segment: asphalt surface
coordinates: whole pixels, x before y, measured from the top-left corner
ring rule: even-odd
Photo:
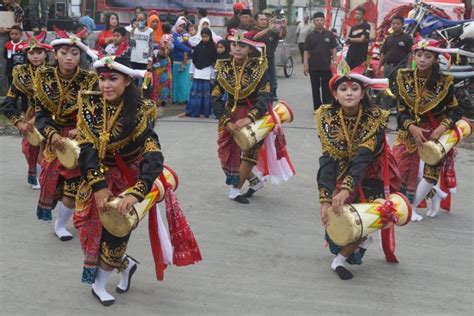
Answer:
[[[250,205],[241,205],[227,199],[227,190],[217,157],[215,121],[206,119],[182,119],[169,116],[158,121],[157,128],[166,161],[180,176],[180,186],[177,193],[200,246],[204,261],[192,266],[167,268],[164,283],[155,280],[146,222],[132,233],[127,252],[141,262],[128,294],[115,294],[114,290],[120,276],[114,273],[108,287],[118,301],[106,309],[91,295],[89,286],[80,283],[82,253],[77,235],[69,222],[76,238],[68,242],[60,242],[53,234],[52,223],[37,221],[35,213],[38,194],[26,185],[26,164],[20,150],[20,138],[16,136],[0,136],[0,192],[3,212],[0,218],[0,315],[85,315],[101,314],[128,315],[328,315],[342,314],[351,315],[473,315],[473,236],[472,188],[474,152],[461,147],[457,160],[458,187],[452,214],[442,213],[435,219],[429,219],[397,229],[397,253],[400,264],[387,264],[378,243],[378,235],[374,234],[376,240],[367,253],[363,265],[351,268],[355,276],[351,281],[341,281],[330,268],[332,257],[323,242],[324,231],[320,224],[317,202],[316,175],[320,150],[313,123],[309,78],[303,77],[301,67],[297,66],[292,79],[279,78],[279,95],[293,106],[296,118],[286,129],[288,147],[298,174],[287,183],[279,186],[269,185],[253,197]]]

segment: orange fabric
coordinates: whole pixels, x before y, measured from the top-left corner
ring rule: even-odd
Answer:
[[[113,36],[113,30],[104,30],[102,31],[101,31],[98,38],[97,45],[100,48],[105,49],[106,45],[105,39]]]
[[[157,20],[158,22],[158,26],[153,31],[154,43],[160,43],[161,38],[163,34],[162,27],[162,23],[159,18],[158,15],[152,15],[148,18],[147,23],[147,24],[150,28],[152,22]]]

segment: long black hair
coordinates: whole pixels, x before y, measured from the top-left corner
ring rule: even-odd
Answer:
[[[117,27],[119,26],[120,20],[119,22],[119,17],[117,13],[112,13],[114,12],[107,14],[106,17],[105,25],[105,29],[108,30],[110,29],[110,18],[113,16],[115,16],[117,20]]]
[[[123,97],[123,103],[124,105],[122,117],[123,117],[123,125],[124,123],[123,129],[122,136],[125,137],[129,135],[133,130],[135,128],[135,124],[137,116],[138,102],[141,98],[140,92],[132,80],[131,82],[124,92]],[[121,74],[125,76],[127,75]]]

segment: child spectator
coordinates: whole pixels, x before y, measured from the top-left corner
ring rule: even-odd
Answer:
[[[159,43],[154,45],[153,58],[153,80],[152,91],[150,97],[151,99],[156,101],[161,107],[171,103],[172,77],[170,53],[173,49],[173,41],[172,28],[169,23],[162,23],[162,35]]]
[[[201,39],[197,32],[198,32],[198,26],[194,24],[193,24],[189,26],[189,43],[193,48],[197,46],[200,43]]]
[[[189,37],[187,33],[185,33],[186,19],[183,17],[179,17],[173,28],[173,41],[174,47],[172,53],[171,53],[173,61],[172,73],[173,77],[173,86],[172,97],[173,103],[187,103],[191,86],[191,82],[189,79],[189,70],[190,66],[185,55],[191,56],[192,50],[188,42]]]
[[[216,48],[217,54],[216,60],[227,59],[231,58],[230,57],[230,45],[228,41],[224,39],[222,39],[216,44]]]
[[[128,47],[127,39],[126,34],[127,36],[127,30],[123,27],[117,27],[113,32],[113,42],[107,45],[105,49],[105,53],[108,55],[115,55],[117,49],[122,45],[120,44],[125,45]],[[130,58],[130,52],[129,50],[127,55],[127,53],[121,54],[123,57],[128,55],[128,58]]]
[[[9,36],[10,34],[10,40],[4,46],[4,57],[6,60],[6,69],[5,74],[8,80],[9,87],[13,81],[12,74],[13,67],[17,65],[24,64],[25,60],[25,56],[23,50],[27,43],[21,40],[22,34],[22,29],[19,25],[15,25],[10,28]]]
[[[192,81],[192,85],[190,93],[189,100],[187,104],[185,116],[196,117],[209,117],[211,114],[211,83],[214,79],[214,70],[213,66],[216,60],[217,53],[215,44],[212,38],[212,33],[210,29],[206,28],[201,31],[201,42],[194,48],[190,73],[190,77]]]

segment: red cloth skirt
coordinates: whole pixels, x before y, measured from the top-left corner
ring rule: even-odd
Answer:
[[[78,191],[76,202],[76,212],[74,213],[73,222],[75,227],[79,232],[80,240],[84,255],[84,264],[83,281],[88,281],[86,276],[91,270],[94,271],[99,263],[100,247],[102,232],[102,225],[99,218],[99,212],[95,202],[94,195],[91,188],[86,181],[82,181]],[[119,168],[115,166],[111,166],[106,170],[105,175],[107,186],[115,197],[130,187],[127,181],[123,176]],[[138,178],[140,171],[140,166],[141,158],[127,165],[133,178]]]
[[[40,177],[40,183],[41,187],[40,196],[38,204],[37,214],[38,218],[47,221],[51,220],[51,211],[55,206],[58,200],[61,200],[63,196],[67,196],[71,198],[75,198],[77,192],[77,188],[80,180],[81,174],[79,167],[73,169],[69,169],[62,166],[54,153],[49,150],[49,146],[47,144],[41,164],[42,170]],[[67,137],[70,130],[76,129],[74,127],[62,128],[61,135],[63,137]]]
[[[36,176],[36,166],[40,149],[40,147],[34,146],[31,145],[26,138],[22,138],[22,151],[26,159],[28,166],[28,175],[31,176]]]

